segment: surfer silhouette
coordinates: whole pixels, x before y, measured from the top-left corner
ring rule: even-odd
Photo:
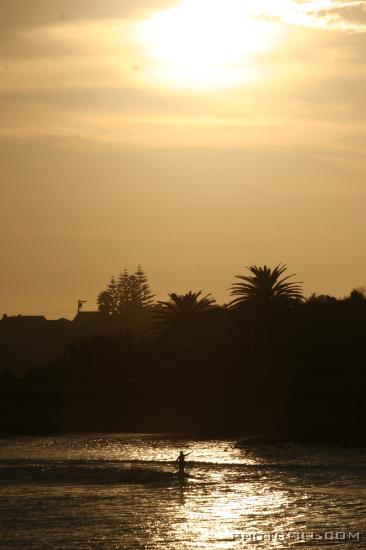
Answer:
[[[191,452],[184,454],[183,451],[180,451],[179,455],[176,460],[177,463],[178,461],[179,469],[179,473],[182,474],[185,472],[185,457],[192,453]]]

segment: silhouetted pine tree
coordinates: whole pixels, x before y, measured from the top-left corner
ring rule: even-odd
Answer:
[[[103,291],[98,295],[97,300],[98,310],[104,314],[109,316],[112,312],[112,306],[110,293],[106,290],[107,291]]]
[[[115,315],[118,311],[118,301],[119,303],[118,294],[118,286],[116,281],[114,277],[111,277],[110,282],[106,290],[100,292],[97,298],[98,310],[103,313],[109,315]]]
[[[114,277],[112,276],[109,284],[107,288],[107,291],[109,295],[110,301],[110,312],[113,316],[114,315],[118,313],[118,286],[116,281]]]
[[[147,278],[140,264],[135,273],[130,275],[126,269],[120,274],[117,281],[112,277],[107,289],[99,294],[97,300],[99,312],[100,311],[110,315],[118,315],[126,312],[126,309],[136,309],[152,306],[154,296],[151,291]]]
[[[126,268],[120,275],[118,279],[118,311],[120,312],[131,303],[131,278]]]
[[[154,296],[151,291],[147,278],[143,270],[141,265],[138,265],[137,271],[135,272],[133,281],[134,285],[133,287],[135,291],[137,300],[137,304],[141,307],[147,307],[152,305],[154,301]]]

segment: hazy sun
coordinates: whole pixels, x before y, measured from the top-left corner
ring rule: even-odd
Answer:
[[[143,42],[146,53],[153,63],[152,77],[163,83],[178,86],[198,88],[213,88],[230,86],[250,79],[254,68],[246,67],[245,63],[250,55],[267,48],[271,38],[270,24],[251,17],[247,0],[182,0],[179,4],[168,10],[156,13],[151,19],[138,23],[138,39]]]

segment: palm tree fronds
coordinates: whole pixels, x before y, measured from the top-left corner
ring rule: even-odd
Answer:
[[[278,264],[275,268],[271,269],[265,265],[261,267],[254,265],[247,268],[251,274],[249,275],[238,275],[234,277],[240,281],[232,284],[230,288],[232,296],[236,297],[230,303],[230,307],[236,307],[241,305],[246,302],[253,302],[265,304],[274,303],[288,305],[293,305],[303,300],[302,283],[300,282],[288,281],[295,275],[293,274],[280,278],[288,267],[284,264]]]
[[[189,291],[188,293],[180,295],[173,293],[169,294],[170,301],[158,301],[158,309],[154,314],[155,320],[152,335],[156,335],[179,326],[188,326],[198,319],[205,312],[211,309],[215,301],[210,294],[201,297],[203,291],[195,292]]]

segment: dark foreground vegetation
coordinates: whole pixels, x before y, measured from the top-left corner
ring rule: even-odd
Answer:
[[[182,432],[192,435],[226,435],[253,434],[264,436],[278,435],[284,438],[306,441],[364,443],[366,346],[365,339],[366,317],[366,299],[362,291],[354,290],[348,297],[341,299],[323,295],[303,299],[300,284],[287,277],[284,265],[271,269],[252,266],[247,275],[238,276],[231,290],[233,301],[227,306],[218,306],[211,297],[191,292],[184,295],[171,294],[168,301],[155,303],[142,269],[138,281],[124,272],[120,284],[115,279],[99,297],[99,308],[103,315],[113,318],[124,315],[141,321],[131,328],[109,331],[72,341],[61,359],[53,365],[34,367],[21,376],[8,369],[1,372],[0,434],[25,434],[97,431]]]

